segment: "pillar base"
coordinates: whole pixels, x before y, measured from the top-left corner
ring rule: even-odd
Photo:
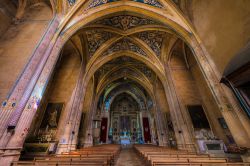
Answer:
[[[69,152],[75,150],[76,150],[76,144],[60,144],[59,142],[57,149],[56,154],[60,154],[64,152]]]
[[[1,152],[2,154],[0,158],[0,163],[1,163],[0,165],[9,166],[10,166],[12,162],[17,161],[19,160],[21,152],[21,151],[19,148],[18,150],[16,149],[12,150],[14,149],[5,149],[3,150],[2,148]]]
[[[247,153],[243,155],[241,155],[241,157],[244,163],[245,162],[250,162],[250,148]]]

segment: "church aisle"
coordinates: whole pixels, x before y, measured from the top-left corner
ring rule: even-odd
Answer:
[[[133,148],[125,148],[121,150],[119,157],[116,163],[116,166],[141,166],[145,165],[138,155],[134,150]]]

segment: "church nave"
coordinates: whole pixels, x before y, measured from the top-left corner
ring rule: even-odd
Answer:
[[[250,159],[250,46],[249,38],[250,34],[250,0],[82,0],[0,0],[0,166],[21,165],[116,165],[120,166],[159,165],[249,165]]]

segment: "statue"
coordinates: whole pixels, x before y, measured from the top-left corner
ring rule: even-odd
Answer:
[[[57,108],[53,110],[52,110],[49,115],[48,123],[49,127],[53,128],[57,127],[57,112],[58,112]]]

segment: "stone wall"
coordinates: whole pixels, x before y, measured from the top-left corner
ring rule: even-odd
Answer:
[[[27,12],[24,17],[23,21],[18,24],[11,24],[8,29],[4,34],[0,36],[0,103],[2,103],[6,98],[8,94],[18,78],[32,54],[37,45],[42,37],[52,17],[52,13],[50,8],[46,5],[38,5],[27,9]],[[3,19],[2,23],[3,16],[2,18],[0,13],[0,28],[6,23]]]
[[[16,6],[11,2],[13,1],[7,0],[0,0],[0,36],[5,33],[11,24],[13,19],[15,16],[16,10]]]
[[[250,38],[250,1],[248,0],[194,0],[189,2],[189,14],[191,17],[191,21],[193,25],[210,55],[214,61],[216,66],[221,74],[223,72],[226,66],[233,56],[235,56],[240,49],[245,46],[247,42]]]

